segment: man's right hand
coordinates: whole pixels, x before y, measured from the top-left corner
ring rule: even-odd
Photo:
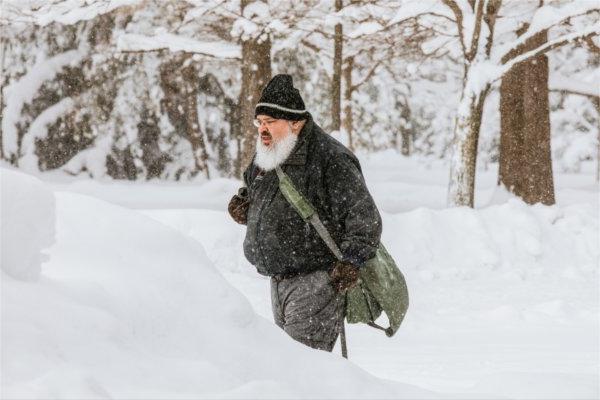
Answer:
[[[234,195],[230,201],[228,207],[228,211],[231,216],[237,223],[241,224],[246,225],[247,221],[247,212],[250,204],[249,199],[247,192],[247,188],[243,187],[238,192],[238,194]]]
[[[334,266],[330,273],[332,283],[335,288],[339,293],[343,293],[349,289],[353,288],[358,282],[359,276],[359,268],[350,263],[340,262],[342,261],[337,261]]]

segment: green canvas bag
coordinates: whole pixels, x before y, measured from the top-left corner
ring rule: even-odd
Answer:
[[[390,337],[394,335],[400,326],[408,309],[409,301],[407,286],[403,276],[393,259],[380,242],[375,257],[367,261],[366,265],[359,270],[359,279],[357,285],[346,292],[346,320],[350,323],[364,323],[385,331],[386,335]],[[303,220],[311,223],[338,260],[342,261],[343,255],[322,223],[315,209],[311,204],[295,187],[291,180],[279,166],[275,169],[279,180],[279,189],[287,200],[296,210]],[[387,329],[376,324],[375,321],[383,311],[387,315],[390,325]]]

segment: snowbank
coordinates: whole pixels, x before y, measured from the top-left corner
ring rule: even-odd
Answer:
[[[247,300],[225,281],[206,256],[200,244],[170,228],[139,213],[79,194],[57,192],[56,196],[57,226],[56,244],[50,249],[51,256],[38,282],[25,282],[2,276],[2,398],[9,398],[271,398],[432,398],[436,395],[407,385],[378,380],[335,354],[311,350],[291,340],[278,328],[255,314]],[[41,189],[29,198],[46,198],[49,194]]]
[[[405,267],[418,271],[421,277],[442,278],[452,276],[467,280],[496,273],[508,278],[516,273],[522,279],[551,272],[568,278],[583,277],[594,272],[597,260],[600,255],[598,244],[598,212],[590,205],[575,205],[566,207],[537,205],[529,206],[517,199],[510,199],[506,203],[475,210],[468,208],[455,208],[440,210],[421,208],[405,213],[387,216],[384,226],[384,240]]]
[[[55,202],[54,193],[50,190],[38,179],[14,170],[2,168],[0,172],[1,211],[0,216],[1,234],[0,232],[1,269],[7,274],[16,279],[27,280],[37,280],[40,274],[41,264],[47,257],[43,250],[54,242],[55,226]]]
[[[411,292],[411,308],[399,333],[390,339],[369,327],[347,325],[351,363],[339,359],[339,348],[330,354],[308,350],[292,341],[271,323],[268,280],[258,276],[241,251],[245,227],[233,223],[226,214],[226,204],[240,181],[219,179],[200,184],[137,183],[54,180],[53,187],[88,194],[134,208],[154,208],[139,213],[73,193],[57,192],[57,240],[37,282],[24,282],[2,275],[2,397],[77,398],[83,397],[146,398],[385,397],[430,398],[435,396],[405,385],[376,379],[353,366],[358,365],[375,376],[465,398],[464,392],[478,398],[568,399],[573,398],[598,398],[599,272],[598,188],[592,171],[586,174],[556,174],[558,206],[528,206],[496,189],[496,170],[478,174],[478,209],[444,208],[448,174],[446,166],[424,164],[390,154],[372,155],[361,160],[372,192],[383,215],[383,240],[402,268]],[[246,299],[221,278],[221,274],[245,295]]]
[[[373,157],[365,167],[383,218],[383,241],[399,264],[407,279],[411,298],[411,307],[400,331],[391,339],[370,328],[359,325],[346,326],[351,361],[381,378],[397,380],[444,393],[489,393],[478,398],[566,399],[577,398],[598,398],[599,277],[598,262],[600,252],[597,187],[589,184],[593,176],[560,175],[558,198],[567,200],[555,206],[527,205],[512,196],[498,192],[491,178],[488,205],[477,209],[432,207],[408,209],[411,204],[433,203],[444,198],[446,187],[440,183],[440,175],[447,176],[446,170],[392,168]],[[214,209],[179,209],[173,208],[142,211],[201,243],[215,266],[249,299],[257,313],[271,319],[268,281],[257,275],[254,268],[245,260],[241,251],[245,228],[234,223],[225,212]],[[211,199],[220,197],[224,205],[228,197],[207,186]]]

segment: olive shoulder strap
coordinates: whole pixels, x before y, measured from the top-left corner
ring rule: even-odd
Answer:
[[[332,238],[320,219],[316,210],[308,200],[298,191],[289,177],[283,171],[280,166],[276,166],[276,171],[279,182],[279,188],[285,198],[296,210],[303,220],[312,224],[322,239],[338,260],[342,261],[343,256],[339,248]],[[347,347],[344,323],[346,304],[344,304],[344,317],[340,325],[340,340],[342,356],[348,360],[348,351]],[[344,296],[344,302],[346,302],[346,296]]]
[[[319,235],[338,260],[342,261],[343,256],[339,248],[321,221],[316,210],[308,200],[298,191],[289,177],[283,171],[280,166],[276,166],[276,171],[279,181],[279,188],[286,200],[293,206],[304,221],[311,223]]]

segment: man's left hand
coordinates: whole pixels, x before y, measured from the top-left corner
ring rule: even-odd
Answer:
[[[352,264],[339,261],[337,261],[334,266],[330,273],[331,280],[333,285],[339,293],[342,293],[349,289],[353,287],[357,284],[359,276],[359,268]]]
[[[237,223],[245,225],[247,224],[247,215],[248,209],[250,204],[248,195],[247,188],[243,187],[239,189],[238,194],[234,195],[230,201],[228,205],[228,211],[231,216]]]

